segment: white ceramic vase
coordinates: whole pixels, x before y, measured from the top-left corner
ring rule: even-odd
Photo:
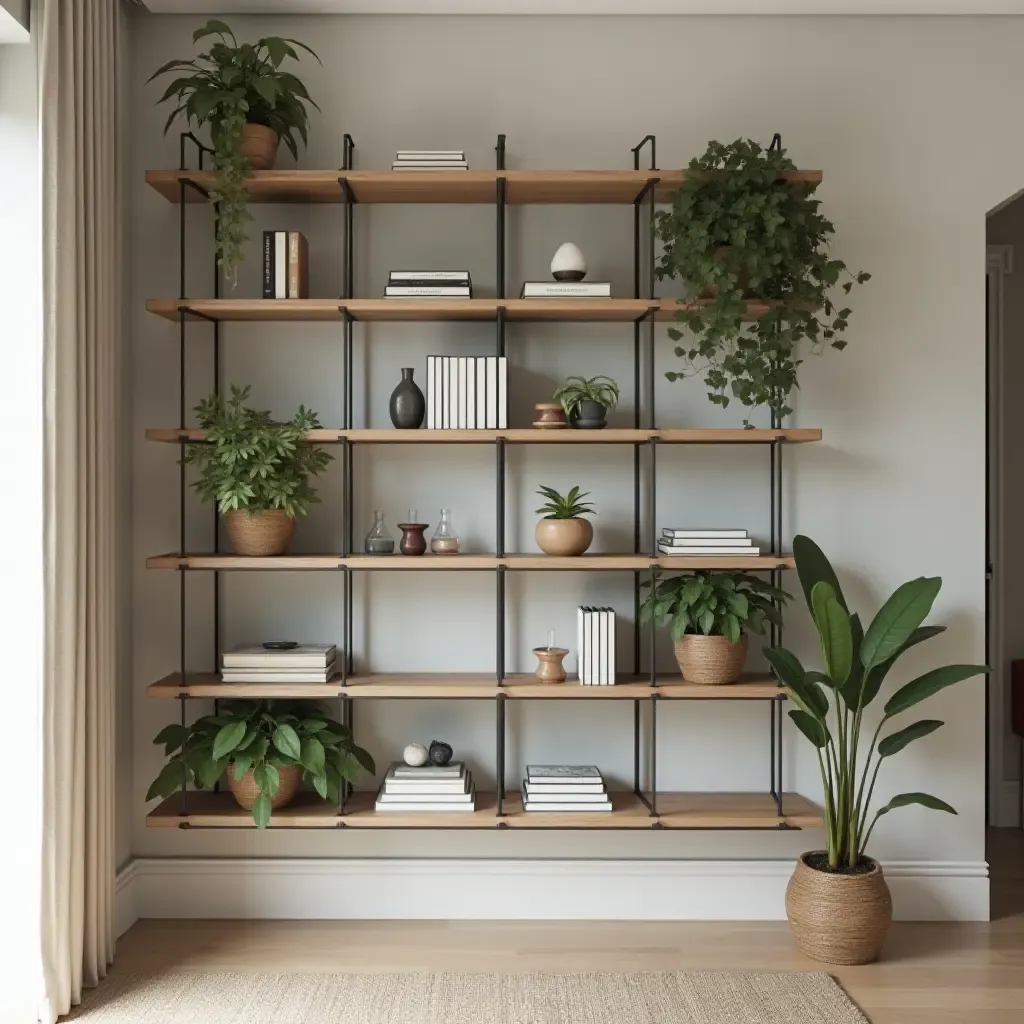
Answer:
[[[565,242],[557,249],[552,259],[550,267],[554,279],[558,281],[582,281],[587,273],[587,263],[581,250],[573,242]]]

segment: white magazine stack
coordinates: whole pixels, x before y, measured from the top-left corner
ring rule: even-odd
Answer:
[[[239,644],[222,654],[221,681],[225,683],[327,683],[335,673],[337,652],[335,644],[300,644],[287,648],[268,648],[258,643]]]
[[[470,771],[464,763],[454,762],[444,766],[428,765],[413,767],[397,761],[390,766],[375,803],[375,810],[379,812],[471,812],[475,810],[475,788]]]
[[[576,812],[580,813],[611,812],[612,804],[599,769],[595,766],[569,765],[528,765],[527,776],[522,785],[523,808],[528,812]]]
[[[614,685],[616,681],[616,646],[615,642],[616,618],[614,609],[580,606],[578,610],[577,659],[579,682],[584,685]]]

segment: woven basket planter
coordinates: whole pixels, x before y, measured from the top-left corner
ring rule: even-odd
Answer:
[[[736,682],[745,664],[748,648],[748,635],[743,633],[739,641],[732,644],[725,636],[707,636],[700,634],[684,634],[674,645],[675,655],[685,681],[702,685],[723,685]]]
[[[250,513],[244,510],[232,510],[223,514],[226,529],[235,552],[240,555],[261,557],[284,554],[289,547],[294,530],[294,519],[283,510],[273,509]]]
[[[816,960],[841,965],[866,964],[878,958],[892,920],[892,901],[881,867],[873,860],[870,872],[852,875],[838,874],[817,870],[806,863],[806,853],[800,859],[787,887],[786,906],[790,927],[800,952]]]
[[[279,136],[274,130],[266,126],[257,124],[245,124],[240,148],[241,154],[248,158],[252,170],[268,170],[274,168],[279,145]]]
[[[271,798],[271,807],[275,809],[285,806],[293,800],[300,787],[302,775],[302,765],[293,765],[278,769],[280,784],[277,793]],[[226,777],[229,789],[239,805],[246,810],[251,810],[253,804],[260,792],[254,782],[252,769],[247,770],[239,781],[234,778],[233,764],[228,766]]]

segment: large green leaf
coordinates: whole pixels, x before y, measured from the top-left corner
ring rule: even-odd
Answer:
[[[276,796],[280,786],[280,776],[277,768],[268,762],[261,762],[253,770],[253,780],[260,791],[270,797]]]
[[[886,704],[884,709],[887,717],[903,712],[945,688],[972,677],[989,671],[987,666],[975,665],[952,665],[938,668],[924,674],[911,681],[896,691]]]
[[[275,748],[287,757],[299,761],[301,757],[301,746],[299,738],[295,730],[291,725],[285,723],[278,726],[273,733],[272,740]]]
[[[822,648],[829,674],[837,687],[842,687],[849,678],[852,664],[853,644],[849,614],[839,602],[830,584],[819,580],[813,587],[811,597],[813,618],[820,637]]]
[[[883,738],[878,745],[878,753],[880,757],[888,757],[897,753],[913,741],[928,735],[941,727],[945,723],[937,720],[921,720]]]
[[[269,822],[272,808],[270,798],[266,795],[261,793],[253,803],[251,811],[254,820],[258,828],[266,828]]]
[[[308,737],[302,740],[300,761],[303,767],[315,775],[322,774],[324,767],[324,760],[325,754],[323,744],[315,737]]]
[[[809,611],[814,615],[811,595],[815,584],[819,582],[824,582],[829,584],[837,600],[845,610],[847,606],[837,577],[827,558],[815,542],[805,535],[797,535],[793,542],[793,552],[800,581]]]
[[[158,797],[166,798],[182,788],[185,781],[185,766],[181,761],[175,760],[164,765],[157,777],[148,789],[145,799],[149,801]]]
[[[903,584],[893,593],[876,615],[866,631],[861,647],[861,663],[868,670],[885,662],[903,647],[928,615],[941,586],[941,578],[920,577]]]
[[[798,658],[790,651],[783,647],[772,647],[764,649],[763,653],[781,683],[791,686],[794,680],[798,683],[805,677],[806,673]]]
[[[163,728],[154,739],[154,744],[165,744],[164,755],[170,755],[183,746],[188,736],[188,731],[187,727],[174,723]]]
[[[850,615],[849,619],[851,639],[851,664],[849,676],[844,684],[837,688],[845,704],[850,708],[855,710],[860,704],[864,671],[859,659],[860,648],[863,641],[863,629],[859,615],[855,613]]]
[[[829,743],[829,732],[826,726],[820,721],[804,711],[797,709],[788,711],[789,716],[809,741],[817,748],[823,748]]]
[[[362,768],[372,776],[375,772],[375,764],[371,755],[366,750],[354,745],[351,749],[351,753]]]
[[[865,679],[861,706],[866,707],[875,699],[887,674],[902,654],[914,646],[945,631],[946,626],[919,626],[898,651],[885,661],[868,671]]]
[[[217,734],[213,744],[212,756],[216,761],[228,755],[237,748],[245,737],[247,731],[245,721],[239,720],[222,727]]]
[[[223,36],[229,36],[234,39],[233,33],[230,28],[225,22],[215,19],[211,19],[204,25],[197,29],[193,33],[193,41],[196,42],[200,39],[212,34],[219,34]]]
[[[931,795],[919,792],[901,793],[894,797],[882,808],[877,812],[876,817],[881,816],[894,809],[911,805],[918,805],[956,815],[957,811],[950,805],[944,801]]]

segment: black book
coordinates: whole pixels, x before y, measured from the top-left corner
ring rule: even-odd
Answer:
[[[273,231],[263,231],[263,274],[262,297],[266,299],[272,299],[276,297],[275,288],[275,240]]]
[[[468,289],[472,286],[468,277],[463,279],[447,280],[441,280],[424,278],[406,279],[397,279],[389,278],[388,287],[410,287],[444,289]]]

